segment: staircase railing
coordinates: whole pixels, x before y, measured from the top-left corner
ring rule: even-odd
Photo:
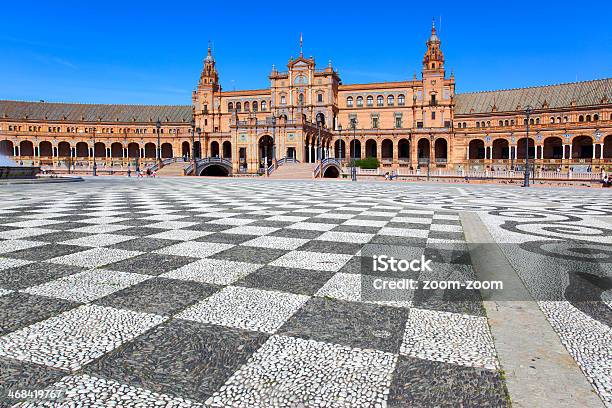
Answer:
[[[289,163],[298,163],[300,162],[296,159],[292,157],[284,157],[278,160],[277,159],[276,165],[273,164],[268,167],[268,175],[269,175],[277,168],[282,165]]]
[[[161,160],[150,166],[148,167],[152,171],[157,171],[167,165],[177,162],[183,162],[185,158],[181,157],[174,157],[170,158],[166,158]]]
[[[185,168],[184,173],[186,175],[193,173],[199,166],[204,165],[211,163],[216,163],[223,164],[227,166],[232,167],[232,161],[227,159],[218,157],[207,157],[202,159],[197,159],[195,162],[195,170],[194,167],[194,163],[192,162]]]
[[[336,164],[339,168],[341,168],[341,164],[339,160],[335,158],[325,158],[320,163],[319,161],[313,170],[313,177],[319,177],[321,170],[321,164],[324,168],[327,166]]]

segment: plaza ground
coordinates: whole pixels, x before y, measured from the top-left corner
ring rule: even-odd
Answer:
[[[66,401],[79,406],[365,406],[573,406],[612,407],[610,293],[604,289],[611,276],[612,194],[608,189],[584,190],[553,188],[524,189],[508,186],[186,178],[134,179],[106,177],[75,184],[0,185],[0,406],[53,406],[47,395],[33,395],[34,390],[59,390]],[[366,268],[361,261],[375,252],[433,258],[434,269],[409,276],[417,280],[502,280],[509,289],[488,297],[471,290],[458,300],[450,291],[414,291],[396,299],[373,299],[360,289],[369,279],[398,277]],[[594,283],[595,296],[584,299],[569,296],[578,277]]]

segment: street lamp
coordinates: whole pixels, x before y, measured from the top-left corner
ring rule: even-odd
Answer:
[[[193,162],[194,173],[195,171],[195,144],[194,140],[195,132],[195,121],[193,118],[191,121],[191,126],[190,130],[191,136],[191,145],[192,149],[191,158]]]
[[[356,172],[356,137],[357,117],[351,119],[351,127],[353,130],[353,145],[352,160],[351,177],[352,181],[357,181]]]
[[[161,154],[160,137],[160,133],[161,123],[159,119],[158,119],[155,126],[156,126],[157,138],[157,160],[160,161],[161,161]]]
[[[337,129],[339,133],[340,138],[338,142],[337,140],[338,146],[338,154],[340,157],[340,159],[344,160],[345,158],[345,149],[342,149],[342,142],[343,144],[342,137],[342,131],[343,129],[341,124],[337,124]],[[334,154],[335,152],[335,144],[334,146]]]
[[[272,127],[272,137],[273,141],[272,152],[272,159],[273,163],[275,166],[276,168],[276,155],[275,136],[275,132],[276,118],[273,114],[271,121]]]
[[[197,126],[196,131],[198,135],[198,150],[197,155],[198,153],[198,158],[200,159],[202,154],[201,137],[201,133],[202,131],[200,127],[198,127]]]
[[[322,122],[323,122],[321,114],[319,113],[316,117],[316,121],[318,130],[317,151],[319,163],[319,170],[320,178],[323,178],[323,170],[321,146],[321,128],[323,124]]]
[[[523,187],[529,187],[529,131],[530,117],[533,110],[531,106],[527,105],[525,109],[526,121],[526,136],[525,159],[525,166],[524,179],[524,183]]]
[[[93,169],[92,174],[93,176],[97,176],[97,171],[96,154],[95,150],[96,142],[95,138],[96,134],[96,127],[93,127]]]
[[[429,140],[430,138],[429,152],[428,156],[427,173],[427,180],[429,183],[430,179],[430,168],[431,162],[432,146],[434,138],[435,137],[431,134],[430,133]]]

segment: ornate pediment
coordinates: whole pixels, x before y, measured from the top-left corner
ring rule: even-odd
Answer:
[[[310,67],[310,66],[314,66],[314,59],[310,58],[311,59],[307,59],[302,56],[290,61],[288,65],[289,68],[301,70],[299,69],[306,69]]]

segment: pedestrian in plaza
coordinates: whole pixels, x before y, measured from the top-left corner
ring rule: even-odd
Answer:
[[[151,175],[151,170],[152,169],[148,168],[147,167],[146,172],[147,177],[150,177]]]
[[[128,166],[127,172],[127,176],[130,177],[131,177],[131,170]]]

